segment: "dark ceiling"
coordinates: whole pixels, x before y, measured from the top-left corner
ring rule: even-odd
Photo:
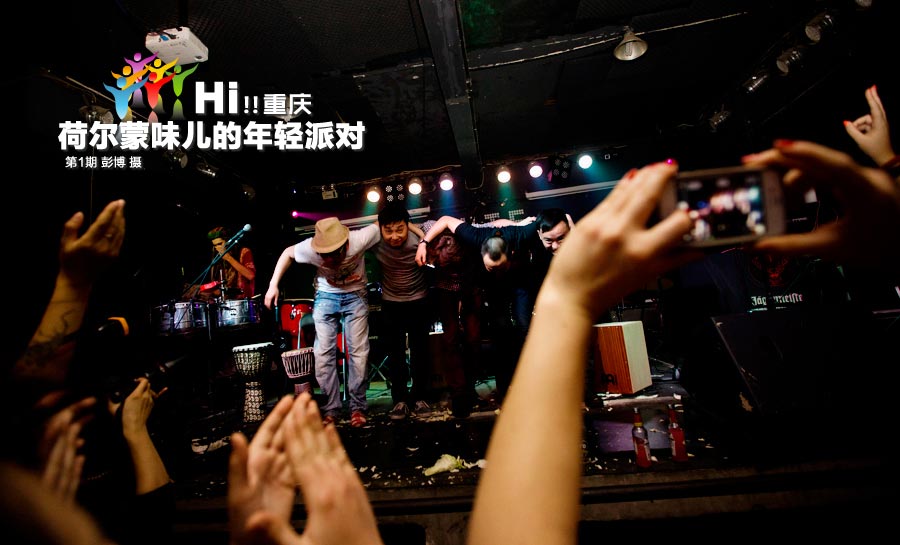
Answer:
[[[285,215],[291,208],[354,217],[364,212],[361,190],[371,180],[405,181],[416,170],[428,181],[447,168],[462,179],[463,205],[470,196],[489,209],[496,199],[495,166],[591,149],[620,161],[605,178],[614,181],[626,168],[672,156],[691,168],[736,162],[742,154],[762,148],[774,137],[812,138],[853,151],[839,121],[865,113],[863,90],[876,82],[890,113],[894,88],[885,74],[896,66],[893,32],[897,1],[876,0],[865,10],[852,0],[458,0],[377,0],[187,1],[90,0],[56,8],[37,6],[42,48],[26,57],[33,70],[26,86],[29,135],[54,159],[36,163],[59,196],[57,208],[96,207],[117,194],[129,198],[130,225],[137,240],[156,241],[149,233],[201,240],[209,225],[254,223],[259,253],[274,259],[283,243],[295,241],[295,224]],[[79,120],[77,108],[91,101],[111,106],[103,87],[127,57],[142,50],[146,33],[186,25],[210,50],[188,82],[238,82],[241,97],[297,93],[312,94],[312,115],[296,119],[305,122],[362,122],[366,128],[363,151],[188,150],[188,168],[174,168],[156,152],[144,152],[144,171],[65,170],[58,140],[59,122]],[[625,63],[612,56],[628,25],[650,46],[645,56]],[[834,17],[833,31],[813,46],[803,33],[806,23],[826,9]],[[806,47],[806,63],[783,76],[777,73],[775,59],[784,49],[797,45]],[[274,116],[203,116],[203,122],[275,123]],[[763,69],[771,76],[756,92],[748,93],[742,85]],[[216,178],[206,178],[192,167],[204,160],[219,170]],[[342,198],[324,201],[320,195],[334,183]],[[28,188],[43,197],[41,183]],[[188,105],[186,118],[200,119]],[[174,99],[163,92],[164,104]]]

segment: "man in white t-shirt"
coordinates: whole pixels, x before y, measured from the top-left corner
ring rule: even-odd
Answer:
[[[317,267],[315,296],[313,310],[316,332],[314,347],[316,380],[328,399],[321,409],[324,424],[334,423],[339,419],[342,406],[337,365],[336,340],[338,331],[342,326],[348,362],[348,393],[351,427],[362,427],[366,422],[367,403],[366,394],[367,378],[366,374],[369,349],[369,310],[366,291],[367,279],[364,260],[364,253],[382,239],[379,226],[375,224],[351,231],[334,216],[316,222],[314,236],[286,248],[277,261],[264,301],[267,308],[272,309],[279,294],[279,283],[292,262],[311,264]]]

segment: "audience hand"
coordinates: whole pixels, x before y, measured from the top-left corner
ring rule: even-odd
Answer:
[[[678,211],[648,229],[647,221],[655,209],[666,185],[676,174],[677,166],[664,163],[657,163],[626,174],[616,188],[595,208],[578,222],[553,260],[539,297],[549,302],[568,304],[587,313],[592,320],[622,297],[650,281],[663,272],[702,256],[698,252],[679,247],[685,233],[690,230],[692,223],[686,212]]]
[[[54,495],[65,502],[73,502],[79,484],[85,457],[76,453],[84,441],[79,436],[84,424],[91,416],[84,413],[96,403],[96,398],[89,397],[70,404],[52,416],[47,422],[38,448],[43,467],[41,479],[44,486]],[[60,398],[61,392],[54,392],[46,396],[39,402],[39,406],[51,405]]]
[[[291,467],[302,492],[308,515],[308,521],[302,537],[318,545],[372,545],[382,543],[372,508],[357,472],[349,460],[333,425],[323,428],[321,415],[315,402],[307,392],[298,397],[288,417],[285,429],[285,441]]]
[[[125,236],[125,222],[124,213],[125,201],[120,199],[109,203],[81,237],[77,235],[84,222],[84,214],[78,211],[65,223],[61,240],[59,257],[60,267],[60,275],[67,277],[75,286],[93,283],[99,273],[118,256]]]
[[[290,525],[290,519],[296,492],[295,482],[284,449],[284,438],[281,429],[284,421],[291,409],[293,402],[291,395],[281,399],[259,428],[249,445],[245,436],[239,432],[232,436],[232,452],[229,465],[228,505],[232,544],[252,544],[266,539],[267,529],[277,523]]]
[[[846,131],[859,147],[864,152],[879,166],[883,165],[895,156],[890,139],[890,133],[886,113],[877,92],[876,87],[872,86],[865,91],[865,95],[870,108],[870,112],[852,122],[844,121]]]
[[[158,393],[152,390],[148,379],[143,377],[136,380],[138,386],[120,403],[108,402],[108,407],[111,414],[115,414],[121,406],[122,412],[121,418],[123,434],[127,440],[147,430],[147,422],[155,404],[155,400],[166,391],[165,387]]]
[[[900,259],[894,249],[900,247],[900,185],[881,169],[862,167],[845,153],[812,142],[776,141],[774,148],[745,158],[745,162],[783,167],[787,170],[784,179],[785,186],[803,191],[811,187],[819,192],[830,191],[842,209],[842,216],[835,221],[818,227],[809,233],[791,234],[763,239],[752,247],[757,250],[789,256],[813,254],[828,260],[882,268],[893,273],[900,272]]]

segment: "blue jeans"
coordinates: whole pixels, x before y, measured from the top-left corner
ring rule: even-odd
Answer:
[[[316,380],[328,399],[321,409],[322,416],[330,415],[337,416],[341,412],[342,404],[340,393],[340,382],[337,369],[337,333],[342,326],[348,364],[347,391],[350,410],[365,412],[367,408],[366,392],[367,380],[367,365],[369,350],[369,326],[368,319],[369,309],[365,289],[353,292],[339,293],[317,292],[314,300],[313,315],[315,323],[316,335],[314,346]]]

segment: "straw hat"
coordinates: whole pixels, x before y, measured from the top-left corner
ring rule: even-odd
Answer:
[[[333,252],[341,247],[349,238],[349,230],[345,225],[341,224],[338,218],[334,217],[330,217],[318,221],[315,225],[315,233],[311,242],[311,248],[316,252],[322,254]]]

